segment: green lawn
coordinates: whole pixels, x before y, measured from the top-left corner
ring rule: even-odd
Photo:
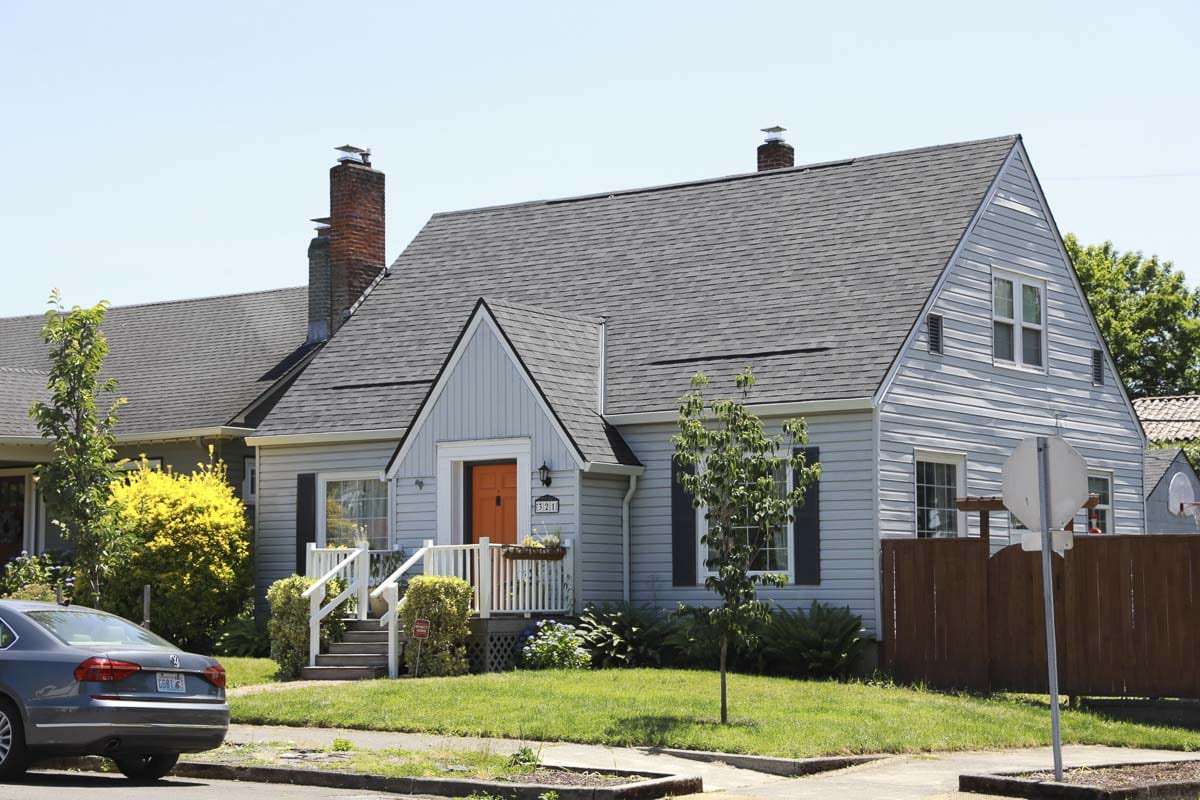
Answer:
[[[718,676],[711,672],[667,670],[604,670],[576,672],[518,672],[440,679],[364,681],[238,697],[231,701],[234,722],[359,728],[641,746],[663,746],[796,757],[849,753],[900,752],[1031,746],[1049,743],[1049,715],[1046,705],[1026,697],[983,698],[942,694],[917,689],[730,675],[730,726],[718,725]],[[1112,721],[1082,711],[1063,712],[1064,742],[1200,750],[1200,733]]]
[[[219,657],[219,661],[227,672],[227,688],[235,688],[251,685],[275,682],[279,679],[275,675],[278,667],[274,661],[267,658]]]

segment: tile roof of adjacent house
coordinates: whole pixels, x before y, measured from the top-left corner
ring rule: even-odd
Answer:
[[[227,426],[306,354],[307,290],[303,287],[110,308],[102,328],[110,344],[103,374],[119,379],[118,393],[129,401],[119,410],[120,422],[116,430],[120,438]],[[38,436],[27,415],[34,398],[45,395],[47,347],[38,337],[45,318],[39,315],[0,319],[0,416],[0,436]]]
[[[1182,395],[1178,396],[1150,397],[1140,398],[1133,400],[1135,409],[1150,441],[1186,441],[1200,439],[1200,395]]]
[[[865,397],[876,391],[984,197],[1019,138],[1012,136],[689,183],[433,215],[359,310],[322,351],[266,419],[260,436],[405,428],[478,298],[537,306],[544,311],[606,319],[606,414],[672,410],[697,369],[707,370],[715,392],[731,391],[733,374],[752,362],[759,380],[752,400],[762,403]],[[556,334],[551,323],[538,326],[547,342]],[[337,389],[347,385],[360,387],[355,395]]]
[[[1143,475],[1144,497],[1149,497],[1177,458],[1184,452],[1181,448],[1147,448],[1144,453],[1144,471]]]

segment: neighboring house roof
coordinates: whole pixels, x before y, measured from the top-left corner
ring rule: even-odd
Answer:
[[[1018,140],[1015,136],[643,189],[434,215],[405,250],[369,298],[291,387],[258,431],[261,436],[406,429],[477,299],[537,306],[543,311],[606,320],[606,414],[672,410],[697,369],[709,372],[714,393],[732,391],[732,375],[751,362],[759,379],[753,397],[756,404],[873,396],[984,197]],[[535,325],[546,349],[558,334],[550,320]]]
[[[307,355],[307,289],[303,287],[259,292],[110,308],[102,327],[110,348],[103,374],[119,379],[118,395],[126,397],[116,432],[122,438],[226,426]],[[27,413],[32,400],[45,395],[48,349],[39,336],[45,319],[42,315],[0,319],[0,387],[0,436],[39,435]]]
[[[1180,396],[1149,397],[1139,398],[1133,401],[1135,409],[1148,437],[1152,441],[1187,441],[1200,439],[1200,395],[1184,395]]]
[[[1148,498],[1153,492],[1178,457],[1182,454],[1186,461],[1186,456],[1181,448],[1148,448],[1144,454],[1144,471],[1143,475],[1144,491],[1144,497]]]

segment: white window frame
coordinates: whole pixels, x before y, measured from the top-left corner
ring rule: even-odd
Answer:
[[[914,524],[913,533],[915,538],[919,536],[919,528],[917,516],[919,511],[918,496],[918,462],[949,464],[956,466],[956,497],[963,497],[967,495],[967,453],[960,452],[914,449],[912,481],[913,515],[912,520]],[[967,513],[956,508],[958,535],[954,538],[962,538],[969,535],[967,524]]]
[[[448,442],[438,442],[437,450],[437,543],[443,545],[463,543],[464,518],[464,465],[470,462],[513,459],[517,466],[517,541],[531,534],[532,488],[532,440],[528,438],[501,439]]]
[[[317,477],[317,496],[316,543],[318,548],[327,547],[326,535],[327,517],[327,483],[350,480],[378,480],[386,484],[385,493],[387,500],[386,506],[387,522],[388,550],[373,550],[369,552],[391,552],[395,550],[395,539],[393,527],[394,509],[393,489],[381,470],[356,470],[319,473]]]
[[[1014,368],[1046,374],[1048,361],[1047,328],[1048,304],[1045,281],[1040,279],[1014,272],[992,269],[989,287],[989,303],[992,326],[992,353],[993,365]],[[1011,282],[1013,286],[1013,318],[1007,318],[997,315],[995,308],[995,282],[997,278]],[[1001,359],[996,354],[995,332],[994,328],[996,322],[1012,325],[1013,335],[1013,359]],[[1040,293],[1041,319],[1036,323],[1025,322],[1023,314],[1023,288],[1026,286],[1036,287]],[[1023,333],[1026,329],[1040,331],[1040,355],[1041,365],[1024,363]]]
[[[256,456],[243,456],[243,481],[242,494],[243,502],[247,504],[256,504],[257,494],[257,460]]]
[[[697,553],[697,574],[699,578],[698,584],[703,585],[705,578],[717,574],[708,568],[705,563],[707,559],[707,546],[702,542],[702,537],[706,535],[708,530],[707,507],[701,506],[696,509]],[[794,585],[795,562],[794,543],[791,537],[790,525],[785,524],[784,534],[787,545],[787,570],[751,570],[747,573],[751,575],[776,574],[783,574],[787,576],[787,586]],[[785,491],[789,491],[794,479],[792,467],[787,465],[785,475]]]
[[[1109,530],[1102,535],[1111,535],[1115,533],[1115,517],[1114,512],[1115,508],[1114,481],[1115,474],[1112,470],[1098,469],[1088,469],[1087,476],[1089,480],[1095,478],[1107,481],[1109,501],[1108,505],[1098,505],[1095,509],[1107,511]],[[1090,517],[1093,509],[1088,509],[1083,511],[1083,526],[1079,527],[1079,522],[1077,518],[1075,530],[1077,533],[1081,532],[1086,534],[1090,529]]]
[[[23,536],[22,549],[32,554],[39,554],[40,550],[38,546],[40,538],[38,510],[42,500],[35,481],[35,468],[30,467],[0,469],[0,476],[11,477],[24,477],[24,485]]]

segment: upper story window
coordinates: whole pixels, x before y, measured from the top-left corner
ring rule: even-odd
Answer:
[[[1045,359],[1045,286],[1043,282],[1021,276],[997,272],[993,274],[992,287],[993,341],[994,361],[1043,370]]]

